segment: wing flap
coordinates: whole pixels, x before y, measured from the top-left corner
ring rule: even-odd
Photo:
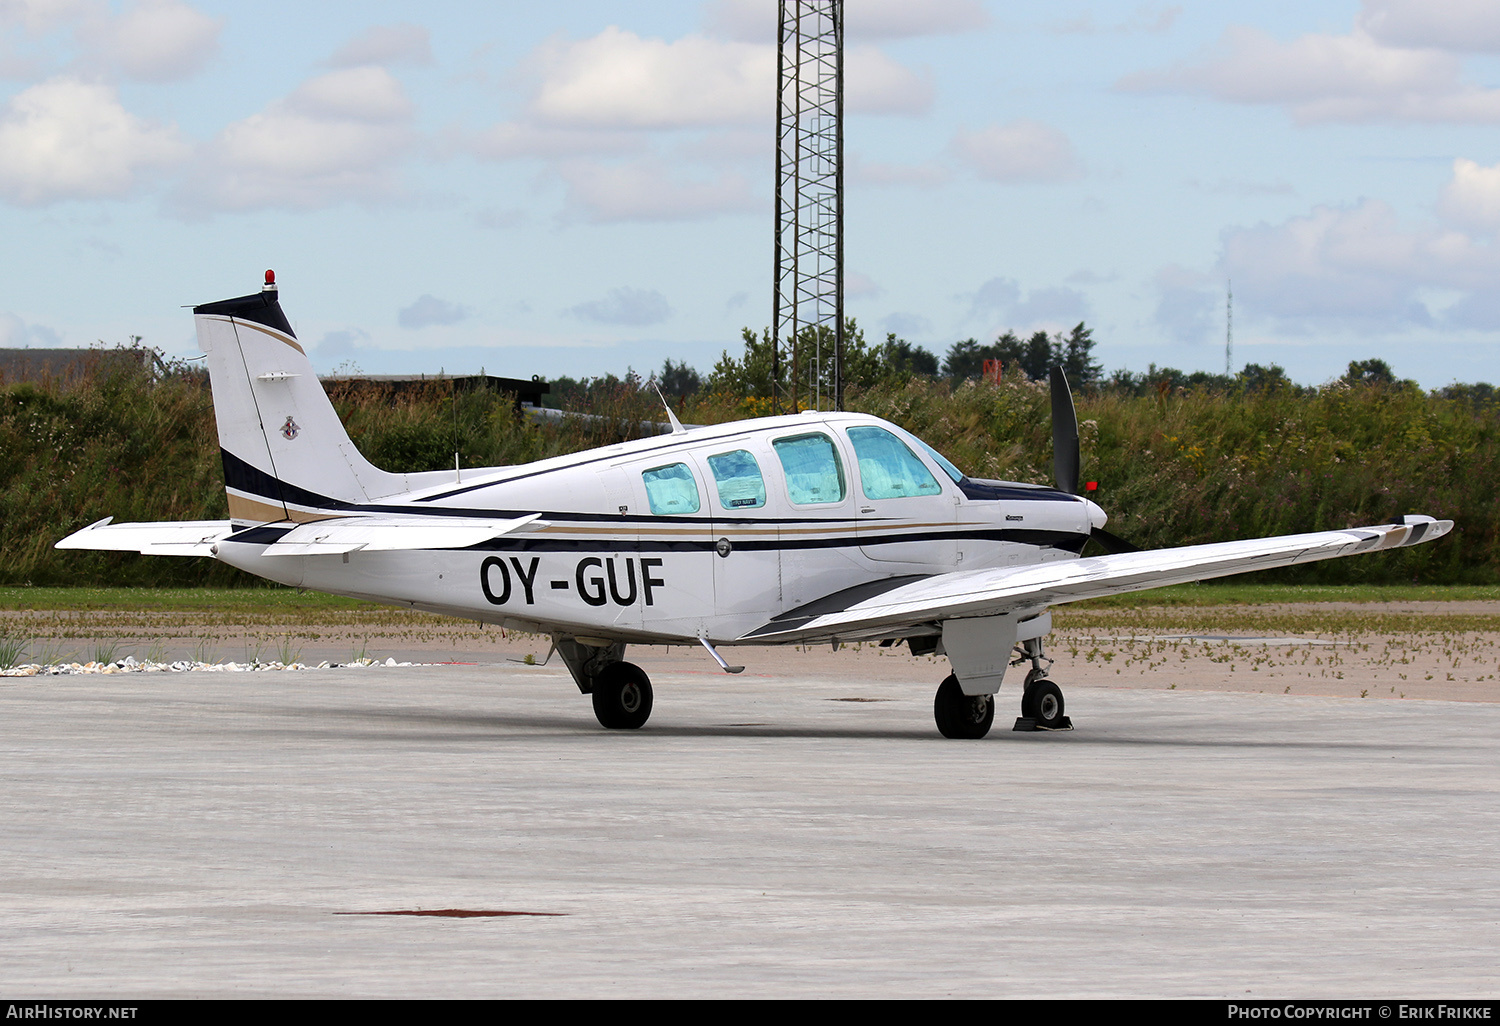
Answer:
[[[137,552],[148,555],[212,556],[211,545],[231,534],[235,527],[228,521],[171,522],[112,524],[112,517],[107,517],[64,538],[54,545],[59,549],[72,549]]]
[[[525,517],[505,520],[483,520],[435,517],[373,516],[324,520],[298,525],[264,550],[264,556],[334,555],[360,551],[386,551],[465,548],[531,526],[542,514],[532,514]]]
[[[1406,523],[1110,555],[1026,566],[940,574],[900,586],[836,610],[795,609],[742,636],[742,641],[781,641],[871,637],[949,619],[1039,612],[1051,605],[1426,542],[1446,535],[1454,525],[1427,517],[1405,517]]]

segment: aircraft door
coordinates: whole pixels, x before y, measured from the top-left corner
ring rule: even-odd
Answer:
[[[660,454],[648,461],[639,461],[625,468],[637,495],[636,513],[637,536],[633,553],[618,556],[609,584],[612,601],[628,600],[642,627],[651,632],[695,637],[707,629],[715,610],[714,571],[714,526],[702,474],[691,456]]]
[[[862,553],[872,561],[888,567],[940,573],[954,568],[959,557],[955,534],[958,508],[954,494],[946,492],[936,477],[904,441],[886,429],[871,425],[850,427],[846,433],[854,452],[859,480],[857,533]]]
[[[739,447],[711,453],[700,460],[711,497],[714,542],[713,577],[718,616],[714,640],[735,638],[763,624],[769,612],[781,609],[779,530],[776,518],[778,503],[774,492],[768,492],[763,466],[768,454]]]
[[[847,454],[824,424],[814,424],[810,430],[770,440],[778,479],[777,493],[782,609],[793,608],[863,581],[869,566],[858,550],[854,530],[855,511],[853,481],[846,471]]]

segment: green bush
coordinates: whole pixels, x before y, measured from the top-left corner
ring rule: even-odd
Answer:
[[[1099,481],[1096,499],[1111,515],[1110,529],[1148,548],[1379,523],[1410,511],[1456,520],[1455,536],[1431,545],[1358,559],[1329,561],[1274,572],[1277,580],[1330,583],[1353,582],[1496,583],[1500,578],[1500,529],[1491,492],[1500,466],[1500,410],[1493,404],[1428,393],[1398,384],[1338,384],[1315,391],[1275,389],[1237,394],[1181,388],[1143,396],[1105,390],[1077,396],[1085,480]],[[254,579],[211,560],[54,550],[58,538],[105,516],[127,521],[223,519],[227,514],[210,393],[202,375],[178,372],[158,379],[132,370],[64,386],[17,384],[0,389],[0,584],[180,585],[257,583]],[[629,377],[598,382],[573,394],[566,405],[594,417],[544,425],[517,416],[508,394],[454,393],[444,381],[407,394],[369,387],[336,390],[331,397],[355,442],[376,464],[397,472],[452,468],[455,448],[464,468],[524,463],[637,436],[663,414],[656,394]],[[973,477],[1051,482],[1050,408],[1046,386],[1021,380],[956,385],[920,378],[849,390],[847,406],[889,419],[927,440]],[[770,412],[770,401],[703,390],[673,404],[686,423],[715,423]]]

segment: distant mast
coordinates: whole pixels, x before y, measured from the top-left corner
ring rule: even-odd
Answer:
[[[1233,335],[1232,325],[1233,321],[1232,312],[1232,280],[1227,279],[1226,318],[1226,336],[1225,373],[1226,377],[1232,376],[1232,357]]]

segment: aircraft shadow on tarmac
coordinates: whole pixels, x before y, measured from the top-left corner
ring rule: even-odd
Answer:
[[[913,724],[911,728],[807,727],[754,722],[669,725],[659,722],[644,730],[623,735],[599,729],[587,718],[550,715],[439,712],[417,707],[377,707],[323,706],[259,710],[283,718],[304,721],[297,733],[334,737],[374,737],[415,741],[452,741],[497,740],[496,735],[519,730],[529,739],[541,733],[589,738],[597,737],[676,738],[717,737],[938,741],[923,725]],[[1115,723],[1096,728],[1058,732],[998,732],[991,740],[1010,739],[1025,743],[1176,748],[1319,750],[1368,750],[1389,753],[1398,748],[1423,747],[1418,740],[1405,745],[1387,740],[1365,741],[1326,737],[1310,739],[1194,736],[1189,729],[1174,737],[1131,735]],[[355,724],[383,725],[385,730],[360,729]],[[435,727],[454,728],[463,732],[432,732]],[[254,733],[279,732],[255,727]],[[349,729],[334,727],[341,720]]]

